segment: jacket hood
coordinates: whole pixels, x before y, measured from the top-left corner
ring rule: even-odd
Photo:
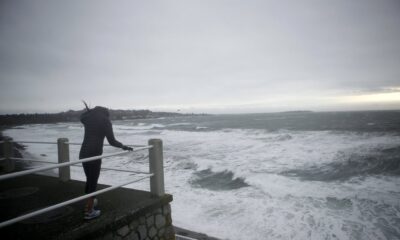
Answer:
[[[85,112],[81,114],[80,119],[83,124],[84,124],[92,120],[97,119],[109,118],[109,112],[107,108],[99,106],[96,106],[96,107]]]

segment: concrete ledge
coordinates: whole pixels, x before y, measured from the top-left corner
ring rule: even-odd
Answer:
[[[108,234],[127,225],[151,212],[156,211],[172,201],[172,196],[167,194],[161,197],[157,197],[148,192],[123,188],[121,188],[98,196],[99,203],[98,207],[102,212],[102,217],[88,221],[83,220],[83,210],[84,202],[79,202],[53,211],[12,225],[4,228],[0,229],[0,235],[2,239],[99,239],[104,237]],[[68,200],[82,195],[84,190],[84,182],[77,181],[61,182],[57,178],[39,175],[28,175],[30,176],[21,177],[0,182],[0,207],[1,211],[0,220],[1,222],[24,214],[28,212]],[[106,185],[99,185],[98,190],[107,187]]]

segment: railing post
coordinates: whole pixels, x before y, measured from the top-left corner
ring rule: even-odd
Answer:
[[[164,186],[164,182],[163,159],[163,151],[162,140],[160,139],[150,139],[148,143],[153,147],[149,149],[149,159],[150,173],[151,173],[155,174],[150,178],[150,189],[151,193],[156,195],[157,196],[163,196],[165,193]]]
[[[57,140],[58,150],[58,163],[70,162],[69,161],[69,149],[68,138],[60,138]],[[60,167],[59,170],[59,179],[64,182],[69,181],[70,179],[70,167],[68,166],[64,167]]]
[[[8,138],[4,140],[3,144],[4,158],[5,158],[4,163],[4,171],[6,172],[10,172],[14,171],[15,167],[15,161],[11,159],[13,157],[14,153],[13,142],[11,141],[12,140]]]

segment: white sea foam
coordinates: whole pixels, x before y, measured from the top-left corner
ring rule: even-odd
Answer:
[[[193,125],[191,123],[183,122],[179,122],[181,123],[176,123],[168,124],[168,126],[182,126]]]
[[[372,154],[379,149],[396,147],[400,141],[400,136],[386,134],[319,131],[290,131],[286,130],[270,132],[265,130],[231,129],[204,132],[198,131],[179,131],[163,129],[149,134],[148,130],[166,126],[161,124],[134,124],[124,122],[114,125],[116,137],[122,142],[128,144],[146,144],[149,138],[160,138],[164,141],[165,175],[166,191],[174,195],[173,207],[173,220],[175,225],[195,230],[226,239],[396,239],[400,232],[399,181],[398,176],[351,176],[343,181],[308,181],[295,177],[289,177],[282,173],[296,169],[317,169],[341,161],[349,161],[347,157],[353,154]],[[57,137],[68,137],[71,142],[82,142],[83,130],[79,124],[43,124],[24,126],[24,129],[9,129],[4,132],[16,140],[56,141]],[[207,169],[215,173],[226,171],[233,173],[233,178],[240,178],[250,186],[236,189],[218,191],[197,187],[191,184],[197,172]],[[103,166],[147,171],[149,162],[133,160],[147,154],[144,152],[103,160]],[[41,154],[46,154],[46,159],[56,161],[56,147],[52,145],[27,144],[27,151],[39,159]],[[111,171],[101,171],[100,183],[113,184],[123,181],[130,175]],[[85,180],[81,168],[72,167],[72,178]],[[148,180],[130,185],[130,187],[149,190]],[[77,159],[80,146],[71,146],[71,159]],[[109,147],[104,152],[112,152],[119,150]]]
[[[135,125],[128,125],[114,124],[113,129],[114,127],[114,131],[118,131],[122,132],[138,130],[148,130],[156,128],[163,128],[166,126],[162,124],[153,124],[139,123]]]

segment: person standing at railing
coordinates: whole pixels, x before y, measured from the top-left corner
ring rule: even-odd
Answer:
[[[109,118],[109,112],[107,108],[98,106],[92,109],[89,108],[85,102],[86,111],[81,115],[80,119],[84,126],[84,137],[79,156],[80,159],[102,155],[104,138],[107,138],[110,145],[127,150],[132,151],[132,148],[124,145],[115,139],[111,122]],[[100,174],[101,164],[101,159],[83,163],[82,163],[86,177],[85,193],[88,194],[96,191],[98,179]],[[101,215],[101,211],[93,208],[97,205],[97,199],[94,197],[89,197],[86,202],[84,219],[92,219]]]

